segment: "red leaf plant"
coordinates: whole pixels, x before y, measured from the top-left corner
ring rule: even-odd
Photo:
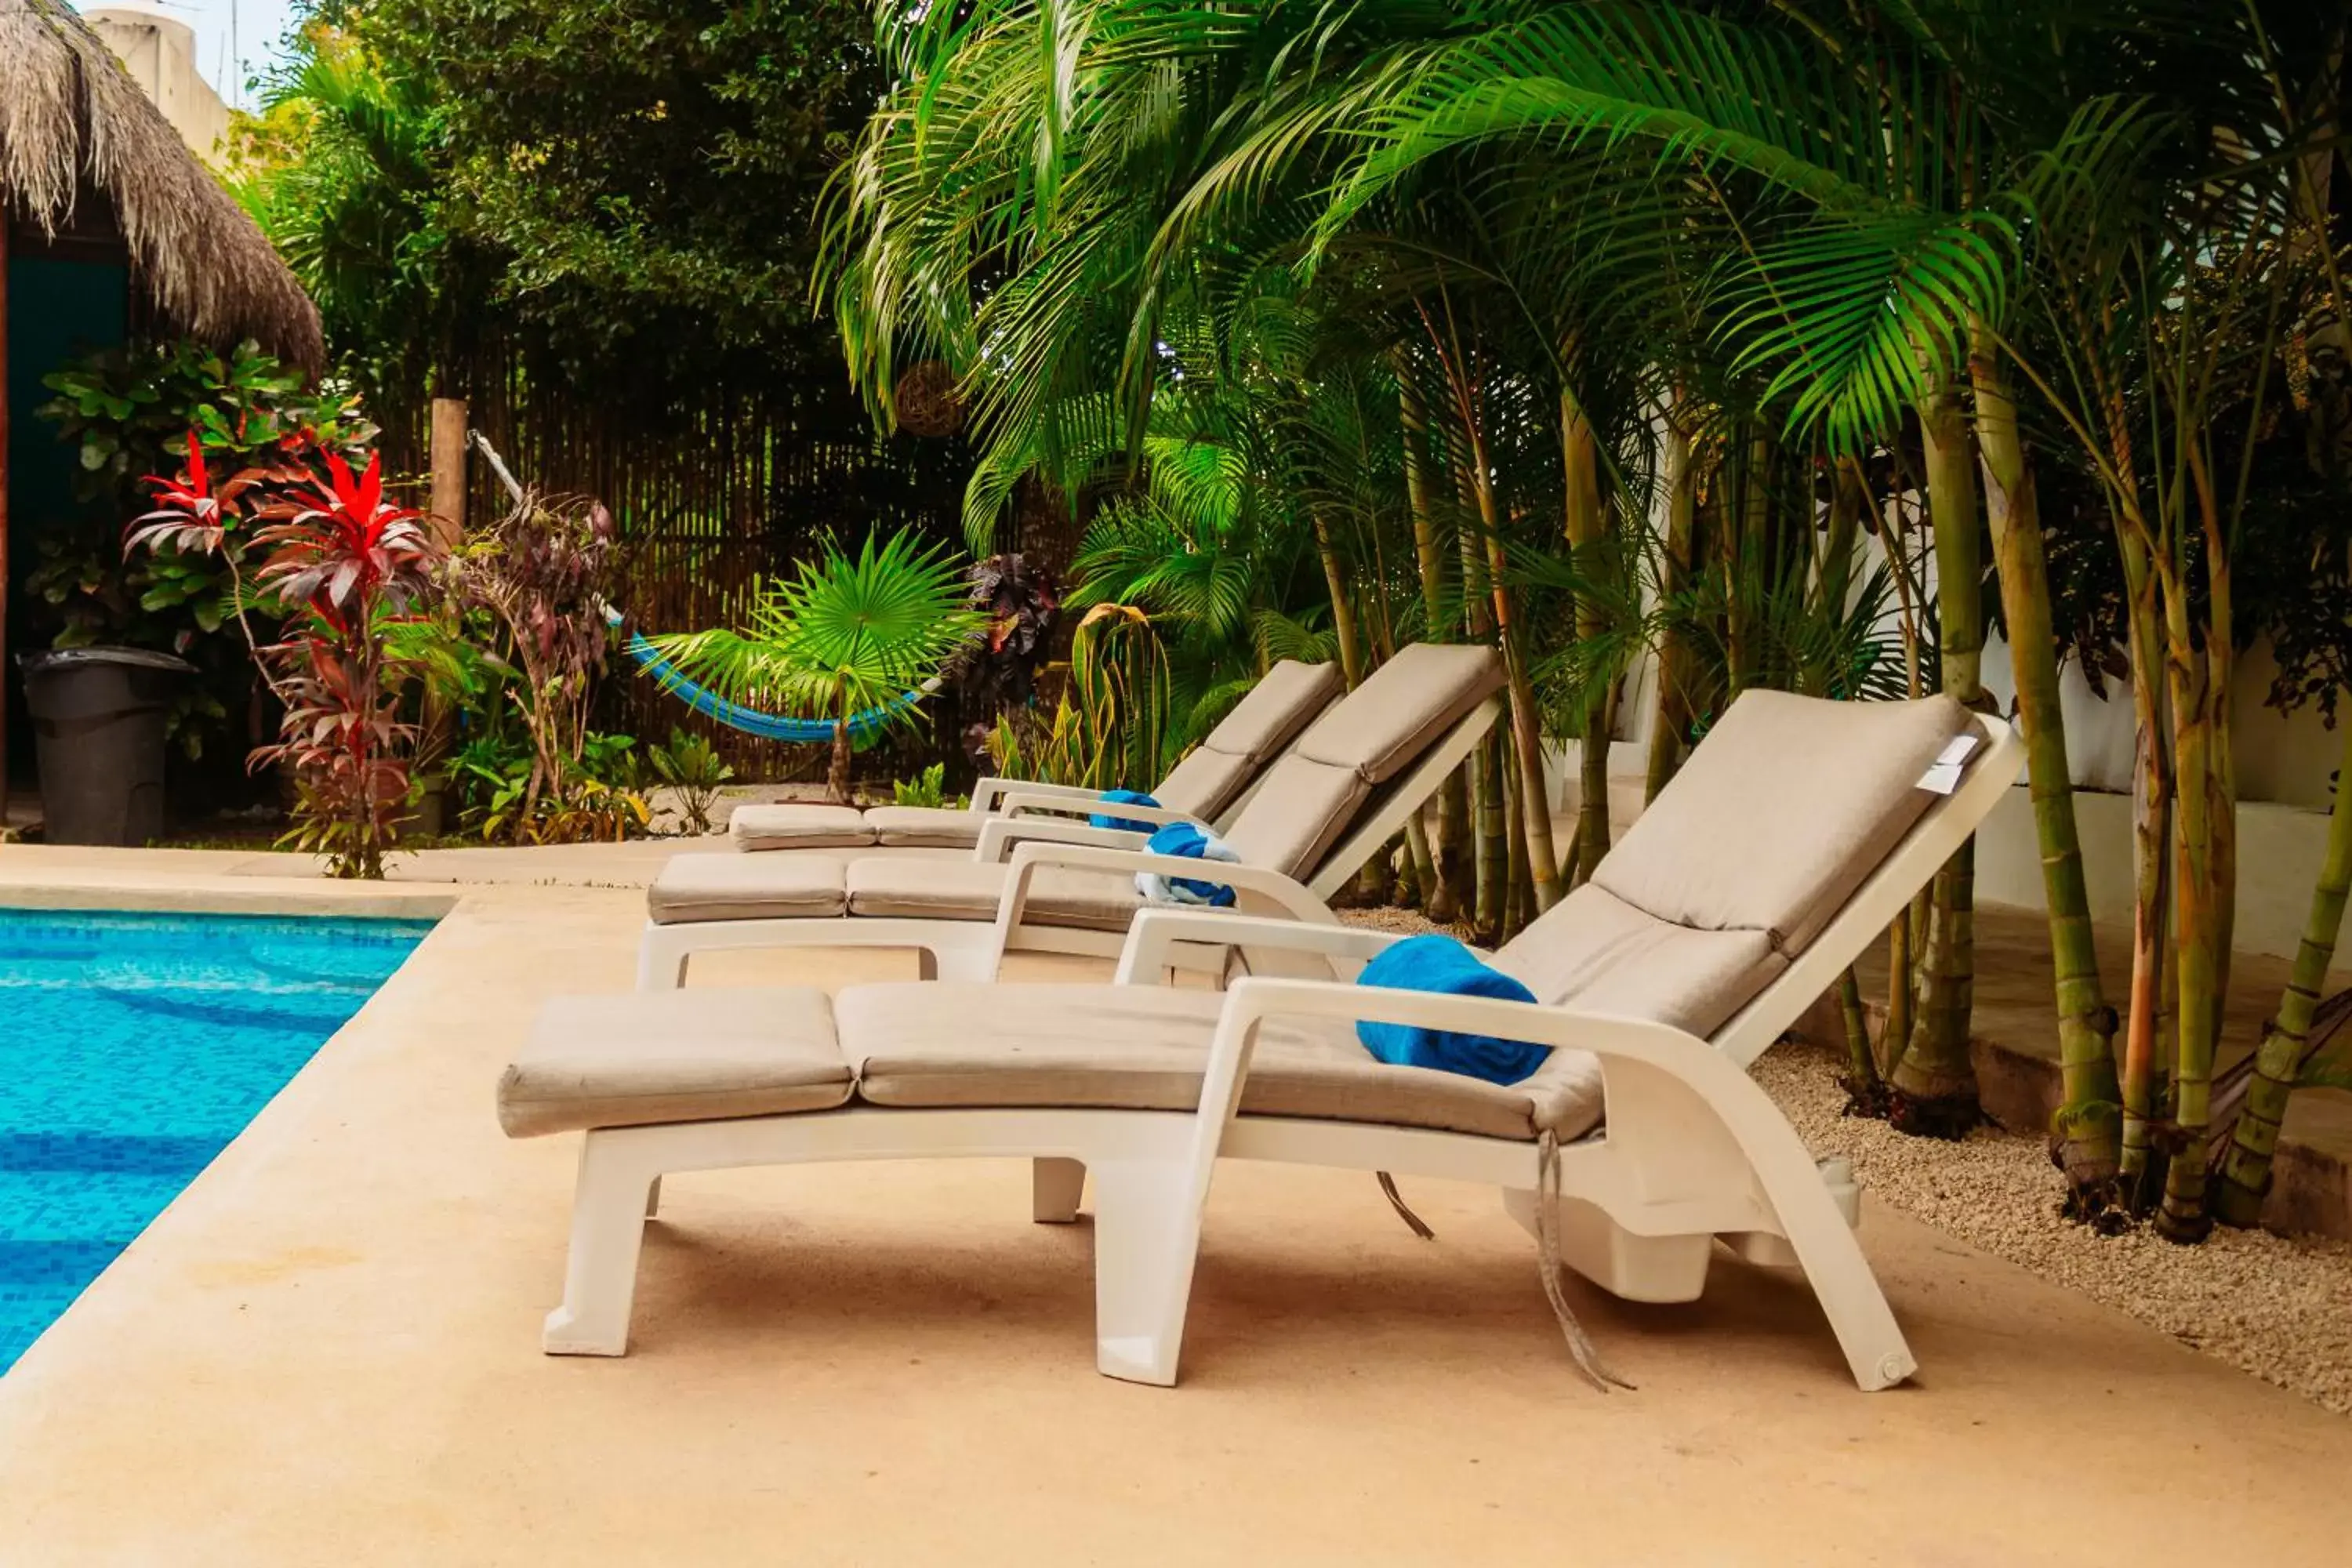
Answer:
[[[403,695],[415,671],[386,647],[385,630],[412,615],[433,590],[442,546],[418,511],[385,500],[380,456],[372,454],[357,479],[341,454],[321,448],[308,430],[289,437],[272,461],[249,468],[211,489],[196,432],[190,432],[187,471],[175,481],[151,477],[160,506],[131,523],[126,548],[163,547],[220,554],[230,565],[243,625],[247,605],[285,616],[278,641],[261,646],[246,627],[256,658],[284,707],[279,741],[251,754],[255,769],[284,763],[292,770],[298,798],[294,825],[280,843],[325,856],[338,877],[380,878],[406,810],[415,727],[400,720]],[[248,550],[265,552],[250,594],[236,573],[236,561]]]

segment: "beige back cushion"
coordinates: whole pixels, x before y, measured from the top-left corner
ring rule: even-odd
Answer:
[[[1742,696],[1599,867],[1594,877],[1496,953],[1495,966],[1522,980],[1541,1002],[1668,1024],[1704,1037],[1712,1035],[1786,971],[1937,798],[1917,782],[1950,738],[1973,728],[1967,711],[1945,697],[1906,703],[1839,703],[1759,690]]]
[[[1340,696],[1344,682],[1337,664],[1309,664],[1293,659],[1277,660],[1202,741],[1205,747],[1265,763],[1280,752]]]
[[[1161,805],[1202,819],[1215,816],[1231,805],[1253,779],[1337,699],[1344,684],[1338,666],[1286,659],[1277,661],[1209,733],[1151,792]]]
[[[1703,931],[1673,924],[1627,905],[1593,883],[1586,883],[1530,925],[1493,957],[1493,966],[1525,983],[1539,1003],[1666,1024],[1706,1038],[1787,968],[1787,960],[1772,951],[1767,935],[1758,931]]]
[[[1226,830],[1225,838],[1245,862],[1303,879],[1342,837],[1377,791],[1423,758],[1436,741],[1501,688],[1504,679],[1500,658],[1481,647],[1416,644],[1402,650],[1329,711],[1270,770],[1262,787]]]
[[[1261,766],[1248,757],[1215,751],[1204,742],[1190,751],[1150,793],[1162,805],[1202,820],[1212,820],[1240,796]],[[1098,810],[1117,817],[1116,808],[1105,805]]]
[[[1891,703],[1834,701],[1753,689],[1737,700],[1662,794],[1597,867],[1593,881],[1621,900],[1664,921],[1702,931],[1762,931],[1785,955],[1801,952],[1938,796],[1919,787],[1919,780],[1951,738],[1973,731],[1971,716],[1948,696]]]
[[[1318,763],[1294,752],[1274,764],[1261,788],[1223,835],[1244,862],[1302,879],[1346,830],[1372,790],[1353,770]]]
[[[1362,686],[1318,721],[1299,742],[1299,754],[1319,763],[1355,769],[1369,785],[1382,784],[1409,768],[1442,735],[1504,686],[1506,678],[1500,657],[1484,646],[1421,643],[1407,646],[1367,678]]]

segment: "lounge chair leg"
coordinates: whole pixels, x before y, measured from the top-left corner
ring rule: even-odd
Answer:
[[[997,957],[994,952],[972,948],[953,946],[939,950],[925,950],[928,968],[922,978],[945,980],[952,983],[986,984],[996,980]]]
[[[1074,1223],[1078,1214],[1086,1178],[1086,1165],[1077,1160],[1055,1157],[1033,1158],[1033,1218],[1036,1223],[1061,1224]]]
[[[547,1315],[541,1346],[548,1354],[620,1355],[625,1353],[644,1225],[657,1176],[593,1131],[584,1140],[576,1190],[562,1305]]]
[[[1910,1377],[1918,1368],[1856,1237],[1829,1190],[1817,1180],[1800,1187],[1802,1196],[1790,1203],[1776,1192],[1771,1194],[1790,1246],[1831,1323],[1859,1386],[1866,1392],[1891,1388]]]
[[[1108,1162],[1091,1166],[1094,1190],[1098,1372],[1112,1377],[1165,1387],[1174,1384],[1201,1226],[1198,1208],[1188,1200],[1188,1170],[1181,1163]]]
[[[650,925],[641,940],[638,959],[636,987],[641,993],[684,988],[689,954],[665,940],[661,928]]]

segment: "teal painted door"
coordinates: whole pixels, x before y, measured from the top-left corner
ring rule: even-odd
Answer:
[[[15,654],[42,637],[40,610],[28,602],[22,584],[41,560],[39,542],[65,526],[109,526],[104,521],[82,518],[72,496],[77,451],[58,439],[56,427],[35,413],[54,395],[41,381],[80,353],[121,344],[128,333],[129,274],[123,262],[13,254],[8,257],[5,394],[8,400],[9,575],[6,621],[9,647],[6,760],[13,776],[25,777],[30,773],[30,738],[13,665]]]

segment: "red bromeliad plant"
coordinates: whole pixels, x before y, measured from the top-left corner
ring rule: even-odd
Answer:
[[[327,857],[337,877],[378,878],[406,807],[414,728],[399,719],[402,694],[414,672],[385,647],[384,626],[408,615],[432,589],[440,544],[417,511],[385,500],[379,456],[355,479],[341,453],[323,449],[308,431],[288,437],[272,460],[246,468],[211,490],[197,435],[190,432],[188,470],[178,481],[151,479],[163,506],[134,522],[127,543],[216,553],[232,564],[247,549],[267,552],[251,595],[256,606],[286,616],[278,642],[254,647],[262,669],[285,707],[278,743],[255,751],[252,765],[290,764],[299,795],[295,825],[282,842]],[[242,622],[248,595],[237,579],[238,614]]]

